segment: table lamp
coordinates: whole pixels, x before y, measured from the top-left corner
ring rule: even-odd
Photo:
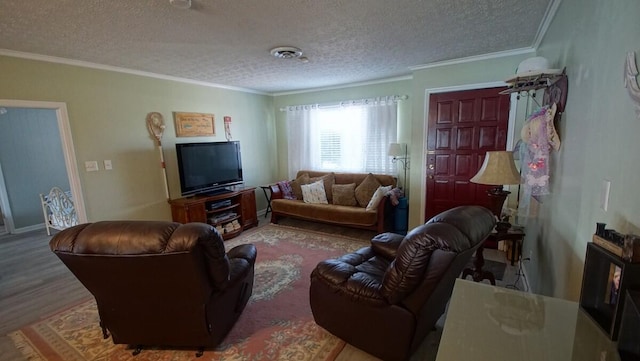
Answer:
[[[503,190],[503,185],[512,185],[519,184],[521,178],[514,161],[513,152],[509,151],[487,151],[482,165],[477,174],[470,179],[471,182],[486,185],[494,185],[497,186],[487,191],[490,201],[490,209],[499,220],[501,220],[501,214],[503,205],[506,198],[511,192]],[[501,227],[505,230],[511,227],[507,222],[499,222],[498,227]]]

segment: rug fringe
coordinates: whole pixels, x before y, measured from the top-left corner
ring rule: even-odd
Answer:
[[[33,346],[29,340],[25,336],[21,331],[17,331],[7,334],[12,340],[16,349],[29,361],[43,361],[45,360],[38,352]]]

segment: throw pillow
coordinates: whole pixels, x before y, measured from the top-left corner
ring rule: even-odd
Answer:
[[[373,174],[369,173],[361,183],[356,187],[355,192],[355,196],[357,200],[360,207],[366,207],[374,193],[381,185],[379,181],[375,177]]]
[[[325,192],[324,185],[322,179],[310,184],[301,185],[302,195],[303,193],[303,199],[305,203],[322,204],[328,204]]]
[[[355,197],[355,193],[356,183],[351,183],[349,184],[334,184],[332,187],[332,191],[333,199],[332,203],[336,205],[352,206],[356,206],[358,205],[357,201]]]
[[[335,175],[334,173],[330,173],[323,176],[310,178],[308,183],[312,183],[322,179],[326,195],[327,201],[332,204],[332,186],[335,182]]]
[[[390,191],[392,186],[390,185],[388,186],[380,186],[375,192],[371,198],[366,208],[367,211],[373,211],[377,210],[378,205],[383,197]]]
[[[284,199],[288,199],[293,200],[297,199],[294,194],[291,186],[291,182],[289,181],[279,181],[281,182],[277,182],[277,184],[279,188],[282,193]]]
[[[309,177],[307,173],[304,173],[294,180],[290,182],[291,187],[294,195],[297,199],[302,200],[303,198],[302,194],[301,185],[310,183],[309,182]]]

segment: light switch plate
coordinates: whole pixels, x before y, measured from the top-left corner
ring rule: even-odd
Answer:
[[[603,180],[600,197],[600,207],[606,212],[608,209],[609,197],[610,195],[611,181],[604,179],[606,180]]]
[[[88,172],[98,171],[99,169],[97,161],[86,161],[85,164],[85,170]]]
[[[112,164],[111,160],[104,160],[104,169],[107,170],[112,170],[113,168],[112,169]]]

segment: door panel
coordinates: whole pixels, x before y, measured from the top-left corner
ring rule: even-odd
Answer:
[[[427,144],[426,205],[425,214],[426,220],[445,210],[461,205],[479,205],[488,206],[489,199],[485,193],[491,186],[476,185],[468,180],[475,175],[482,164],[486,151],[505,150],[509,112],[510,96],[498,94],[506,88],[483,89],[435,94],[430,95],[429,106]]]

